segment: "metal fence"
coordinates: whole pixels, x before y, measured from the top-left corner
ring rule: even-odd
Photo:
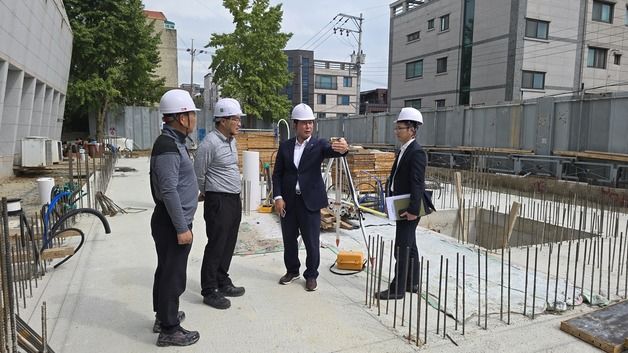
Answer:
[[[491,106],[452,107],[437,109],[422,109],[424,123],[419,132],[419,139],[423,145],[448,146],[492,147],[531,150],[538,155],[551,155],[553,151],[593,151],[628,154],[628,144],[625,136],[628,131],[628,92],[606,95],[586,95],[582,97],[547,97],[516,103]],[[320,136],[344,136],[352,143],[377,144],[395,144],[396,140],[392,130],[396,114],[383,113],[374,115],[324,119],[317,122],[317,129]]]

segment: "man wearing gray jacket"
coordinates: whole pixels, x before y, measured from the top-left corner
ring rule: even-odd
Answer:
[[[200,337],[198,331],[188,331],[181,327],[180,323],[185,317],[184,311],[179,311],[179,297],[185,291],[187,262],[193,238],[192,224],[198,201],[198,190],[192,160],[185,145],[186,138],[193,130],[196,124],[196,108],[188,92],[178,89],[167,91],[161,98],[160,107],[164,123],[162,132],[153,145],[150,162],[150,185],[155,206],[151,220],[151,230],[156,249],[158,262],[154,277],[153,294],[153,309],[156,313],[156,319],[152,330],[158,334],[157,346],[186,346],[196,343]]]

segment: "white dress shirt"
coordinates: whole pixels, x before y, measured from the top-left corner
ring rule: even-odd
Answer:
[[[393,174],[393,177],[391,181],[391,185],[390,190],[393,191],[394,191],[394,181],[396,174],[397,170],[399,166],[400,161],[403,156],[404,153],[408,146],[416,140],[413,138],[401,146],[399,155],[397,160],[397,164],[395,170]]]
[[[298,169],[301,158],[304,150],[311,138],[311,135],[309,138],[303,141],[303,143],[299,143],[298,138],[295,140],[294,157],[293,156],[295,168],[296,167]],[[296,191],[300,192],[300,187],[299,182],[297,179],[296,190]]]

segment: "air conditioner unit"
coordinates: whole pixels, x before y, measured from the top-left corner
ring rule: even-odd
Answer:
[[[46,167],[46,138],[44,137],[30,136],[32,137],[26,137],[21,140],[22,154],[22,167]]]
[[[59,162],[59,155],[57,141],[48,139],[46,141],[46,163],[47,165],[58,164]]]

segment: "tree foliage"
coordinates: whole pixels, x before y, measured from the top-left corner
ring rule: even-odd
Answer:
[[[292,33],[281,33],[281,23],[283,14],[282,5],[269,7],[269,0],[253,0],[251,4],[246,0],[224,0],[223,5],[232,14],[235,29],[232,33],[222,34],[213,33],[207,47],[217,48],[213,57],[210,68],[214,74],[214,82],[221,87],[222,96],[235,98],[242,102],[245,113],[250,116],[261,117],[270,116],[275,120],[288,116],[291,105],[290,101],[280,92],[290,83],[290,75],[287,68],[287,57],[283,51]]]
[[[79,114],[93,108],[97,113],[97,138],[103,137],[104,117],[108,109],[114,105],[141,105],[157,101],[163,90],[164,78],[156,78],[155,71],[160,59],[157,47],[160,42],[159,34],[153,34],[152,23],[143,15],[143,6],[141,0],[65,0],[64,3],[74,36],[73,48],[67,100],[68,104],[67,114]]]

